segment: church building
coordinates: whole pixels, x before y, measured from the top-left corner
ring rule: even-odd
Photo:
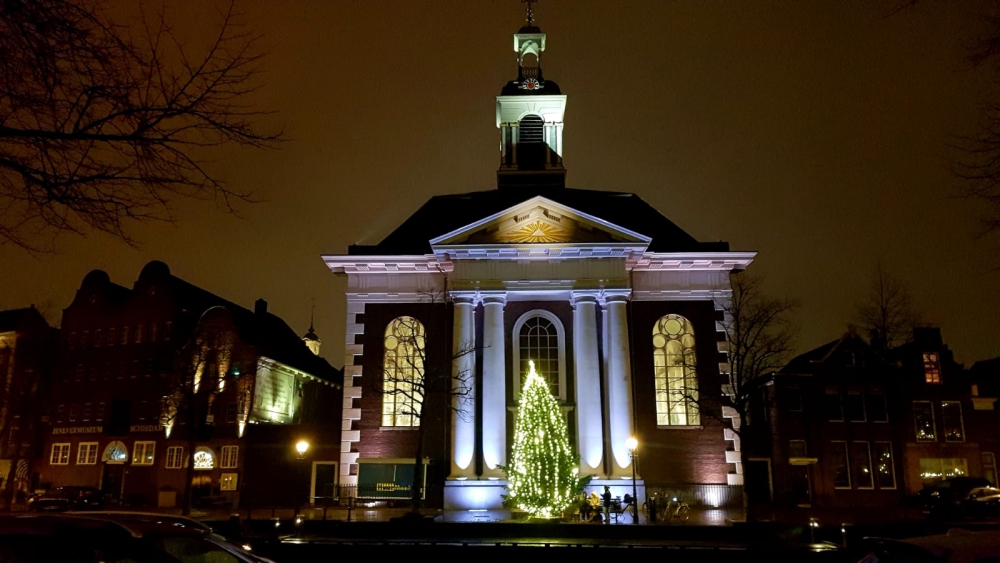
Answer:
[[[729,274],[747,268],[756,252],[731,251],[727,242],[700,242],[633,193],[567,188],[563,144],[567,95],[543,73],[541,61],[547,36],[535,25],[529,5],[527,23],[512,36],[518,63],[516,78],[505,84],[496,99],[496,122],[501,138],[496,188],[432,198],[378,244],[348,246],[347,253],[322,256],[331,271],[348,279],[340,485],[391,490],[405,491],[416,457],[424,458],[427,505],[453,509],[493,509],[501,507],[520,390],[531,360],[564,411],[581,475],[592,476],[591,489],[601,491],[606,484],[619,496],[633,492],[633,477],[642,503],[647,492],[686,490],[708,504],[718,505],[718,491],[743,482],[738,439],[722,422],[729,413],[699,410],[691,398],[722,396],[728,368],[723,331],[723,307],[730,294]],[[444,379],[463,392],[433,393],[431,378]],[[421,378],[426,395],[413,391],[412,378]],[[632,436],[639,442],[634,452],[627,446]]]

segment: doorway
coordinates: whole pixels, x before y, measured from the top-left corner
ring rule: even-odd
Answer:
[[[101,491],[103,496],[116,502],[120,501],[123,490],[126,465],[119,463],[111,463],[105,462],[101,483]]]
[[[324,505],[333,504],[338,494],[337,488],[338,476],[338,463],[334,461],[314,461],[312,465],[312,469],[310,491],[310,504],[314,505],[319,504]]]
[[[795,506],[802,507],[811,507],[811,490],[810,465],[792,465],[789,467],[791,474],[791,481],[792,501]]]

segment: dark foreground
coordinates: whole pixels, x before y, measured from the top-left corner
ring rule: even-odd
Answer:
[[[279,562],[329,560],[335,557],[388,557],[399,556],[464,557],[477,556],[518,558],[567,557],[577,560],[612,560],[634,557],[669,557],[671,561],[781,561],[856,562],[864,556],[869,537],[904,537],[942,533],[950,527],[945,524],[900,524],[878,528],[824,529],[812,530],[767,523],[721,527],[699,526],[612,526],[527,522],[478,523],[451,523],[428,521],[364,522],[303,522],[263,520],[243,523],[215,522],[212,526],[224,535],[251,546],[254,552]]]

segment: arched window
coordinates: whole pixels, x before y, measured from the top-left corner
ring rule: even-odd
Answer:
[[[420,426],[420,409],[423,399],[423,389],[425,349],[425,329],[423,324],[413,317],[403,316],[395,319],[388,325],[384,336],[383,398],[382,426]]]
[[[112,464],[122,464],[127,462],[129,457],[127,447],[120,441],[113,441],[106,446],[102,456],[102,461]]]
[[[658,425],[665,426],[700,425],[700,414],[696,402],[698,398],[698,387],[696,367],[695,341],[693,327],[686,318],[676,315],[666,315],[658,320],[653,329],[655,399]]]
[[[546,380],[553,396],[561,400],[566,400],[565,355],[565,342],[562,324],[556,316],[548,311],[537,310],[524,314],[514,325],[514,397],[519,397],[521,381],[529,371],[528,361],[534,361],[536,372]]]
[[[538,144],[543,142],[544,130],[544,122],[542,118],[537,115],[530,114],[523,117],[519,123],[519,143],[524,144]]]

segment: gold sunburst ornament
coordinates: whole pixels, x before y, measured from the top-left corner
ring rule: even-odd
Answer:
[[[561,229],[548,223],[541,221],[534,221],[503,236],[504,242],[517,243],[554,243],[566,241],[566,233]]]

